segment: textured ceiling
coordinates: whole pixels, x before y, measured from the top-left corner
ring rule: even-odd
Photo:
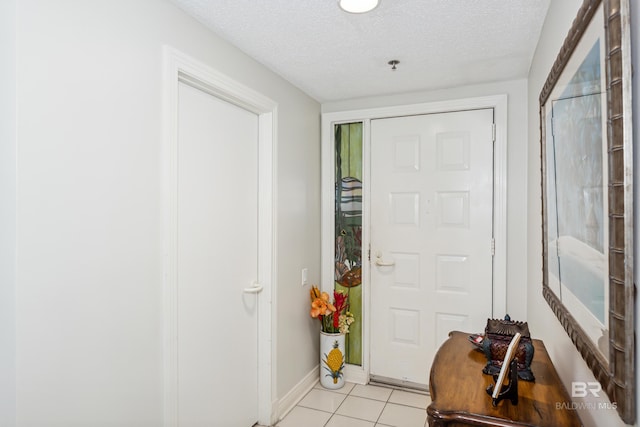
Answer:
[[[334,101],[367,96],[436,89],[526,77],[550,0],[382,0],[375,10],[366,14],[349,14],[342,11],[334,0],[171,0],[177,5],[209,27],[216,33],[282,76],[320,102]],[[401,61],[396,71],[391,71],[388,61],[394,59]]]

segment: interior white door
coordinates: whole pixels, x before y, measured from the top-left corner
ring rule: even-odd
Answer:
[[[436,351],[451,330],[481,331],[492,313],[493,265],[492,245],[493,229],[493,109],[478,110],[372,120],[371,127],[371,341],[370,372],[371,376],[426,388],[431,363]]]
[[[178,418],[180,427],[217,425],[224,426],[252,426],[258,420],[257,359],[257,302],[258,294],[244,292],[257,279],[258,159],[258,115],[180,82],[178,94],[178,314]]]

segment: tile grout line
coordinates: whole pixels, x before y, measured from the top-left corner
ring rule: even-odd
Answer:
[[[347,398],[348,397],[355,386],[353,387],[352,387],[350,391],[346,394],[344,398],[335,410],[334,410],[329,418],[323,427],[326,427],[331,420],[336,414],[338,410],[342,405]],[[339,391],[334,393],[338,393],[339,395]]]
[[[337,412],[347,399],[349,396],[362,398],[364,399],[376,401],[380,401],[381,400],[372,399],[360,396],[351,395],[356,388],[358,384],[354,384],[349,392],[345,394],[345,397],[332,414],[323,427],[326,427],[331,420],[335,415],[339,415]],[[348,418],[361,421],[370,422],[371,421],[355,417],[345,415],[341,415]],[[336,393],[340,393],[332,390],[327,390]],[[374,427],[377,422],[378,421],[374,422]],[[386,407],[386,401],[385,404]],[[384,405],[383,408],[384,411]]]
[[[374,427],[377,425],[388,404],[392,394],[393,394],[393,389],[385,402],[385,405],[384,405],[382,410],[379,415],[374,424]]]
[[[326,423],[324,423],[322,427],[326,427],[333,418],[337,415],[356,420],[374,423],[374,427],[379,423],[382,414],[390,402],[391,397],[396,389],[394,388],[389,388],[391,392],[388,397],[384,400],[361,396],[352,395],[358,384],[354,384],[348,393],[341,393],[335,390],[315,387],[310,390],[305,396],[311,393],[314,389],[328,392],[340,395],[344,395],[344,398],[335,410],[331,412],[325,411],[315,408],[300,405],[300,403],[296,404],[297,407],[314,410],[330,414],[330,416]],[[377,402],[383,402],[384,404],[380,413],[375,421],[344,415],[337,414],[339,409],[350,396],[355,398],[359,398]],[[403,407],[424,410],[423,408],[402,403],[392,403]],[[415,393],[419,395],[423,393]],[[382,387],[376,385],[375,387]]]

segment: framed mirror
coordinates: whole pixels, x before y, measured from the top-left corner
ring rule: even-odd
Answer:
[[[542,171],[543,258],[543,295],[624,421],[631,424],[635,421],[633,234],[633,180],[631,102],[631,70],[629,20],[629,0],[584,0],[540,94],[540,115]]]

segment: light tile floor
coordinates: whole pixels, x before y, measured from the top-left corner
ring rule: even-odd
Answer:
[[[426,409],[431,400],[428,395],[372,385],[358,385],[348,382],[341,390],[326,390],[318,383],[275,427],[375,427],[424,427],[426,423]]]

